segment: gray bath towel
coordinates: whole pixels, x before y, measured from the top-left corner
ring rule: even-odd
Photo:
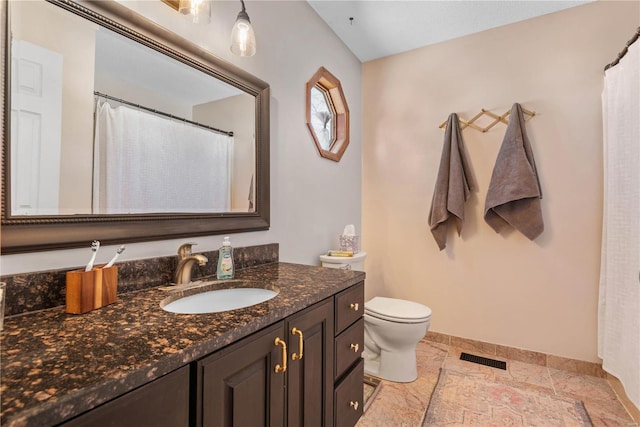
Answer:
[[[526,134],[524,116],[520,105],[516,103],[512,108],[506,133],[494,167],[485,205],[485,220],[497,233],[510,225],[532,240],[541,234],[544,228],[540,200],[542,196],[539,180],[529,140]]]
[[[464,204],[473,188],[468,161],[466,155],[457,114],[453,113],[449,116],[446,128],[440,164],[432,200],[431,210],[429,216],[429,224],[433,235],[441,251],[446,247],[446,243],[448,224],[450,219],[454,222],[459,236],[464,222]]]

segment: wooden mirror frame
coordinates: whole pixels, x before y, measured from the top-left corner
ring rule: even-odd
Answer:
[[[338,162],[340,161],[349,143],[349,111],[346,100],[341,85],[340,80],[332,74],[325,67],[320,67],[310,80],[306,83],[306,123],[320,156]],[[318,137],[315,132],[311,122],[311,89],[316,87],[323,92],[332,110],[335,114],[335,131],[330,146],[330,150],[325,150],[322,146]]]
[[[107,0],[87,0],[81,5],[70,0],[47,0],[48,2],[127,37],[238,88],[255,97],[256,173],[255,211],[246,213],[91,215],[57,216],[11,216],[10,209],[10,135],[10,43],[9,8],[11,2],[0,1],[0,18],[3,30],[0,36],[0,54],[2,58],[0,73],[3,83],[0,93],[0,135],[2,139],[2,214],[0,222],[1,252],[5,254],[61,249],[88,246],[92,240],[99,240],[104,244],[117,244],[196,236],[265,230],[270,226],[269,171],[270,120],[269,115],[270,88],[268,84],[243,70],[214,56],[209,52],[141,16],[115,1]]]

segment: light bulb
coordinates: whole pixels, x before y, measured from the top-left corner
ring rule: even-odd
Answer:
[[[244,6],[244,2],[242,2],[242,9],[239,13],[236,21],[233,27],[231,35],[231,44],[230,48],[232,53],[241,56],[253,56],[256,52],[256,42],[255,33],[251,24],[248,14],[247,14]]]
[[[208,24],[210,21],[211,9],[210,0],[192,0],[192,18],[194,23],[201,24]]]
[[[180,13],[186,15],[190,14],[191,10],[191,1],[189,0],[180,0],[179,3],[179,7],[178,9]]]
[[[210,22],[210,13],[211,9],[209,0],[180,0],[179,5],[179,12],[185,15],[191,15],[192,21],[194,23],[202,24],[206,24]]]

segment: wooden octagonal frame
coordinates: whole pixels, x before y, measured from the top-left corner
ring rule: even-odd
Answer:
[[[310,80],[306,83],[306,123],[320,156],[334,161],[339,162],[349,143],[349,111],[345,97],[339,80],[324,67],[320,67]],[[328,151],[323,148],[318,137],[315,132],[311,122],[311,90],[314,86],[325,94],[325,96],[330,103],[330,108],[335,114],[335,131]]]

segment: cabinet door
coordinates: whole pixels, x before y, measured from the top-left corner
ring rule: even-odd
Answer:
[[[287,319],[287,331],[289,346],[289,359],[287,401],[287,421],[289,427],[300,427],[329,426],[333,424],[333,363],[334,341],[334,309],[333,298],[329,298]]]
[[[283,364],[283,347],[275,345],[276,338],[285,340],[284,322],[280,322],[213,354],[198,362],[198,395],[197,407],[198,425],[205,427],[235,426],[237,427],[284,426],[285,372],[275,373],[275,366]]]
[[[189,427],[189,365],[166,375],[71,420],[62,424],[65,427],[128,427],[152,426],[157,427]]]

